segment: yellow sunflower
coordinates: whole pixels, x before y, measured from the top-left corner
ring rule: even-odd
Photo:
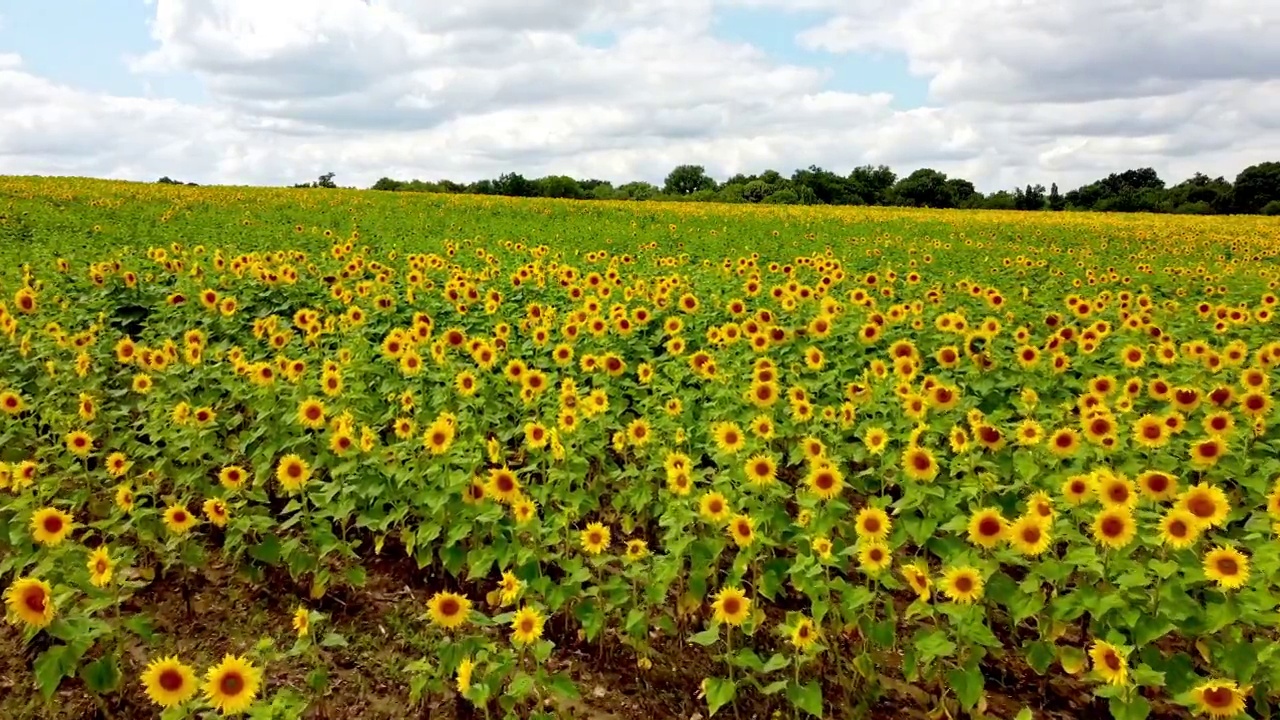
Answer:
[[[541,637],[545,620],[541,613],[536,609],[527,606],[518,610],[511,621],[512,635],[512,641],[519,645],[529,644]]]
[[[855,531],[860,539],[873,542],[881,542],[887,538],[892,528],[892,522],[884,510],[874,507],[864,507],[857,515],[855,521]]]
[[[90,573],[90,581],[96,587],[104,587],[109,583],[112,577],[114,564],[105,545],[93,550],[86,565]]]
[[[876,576],[892,564],[892,555],[888,546],[884,544],[871,542],[858,545],[858,557],[859,565],[863,572],[871,576]]]
[[[739,588],[733,587],[724,587],[715,595],[713,604],[714,616],[714,621],[734,626],[741,626],[749,615],[751,602]]]
[[[5,596],[8,608],[18,621],[36,628],[44,628],[52,622],[56,612],[50,585],[42,580],[28,577],[16,580],[7,590]]]
[[[276,478],[287,492],[291,493],[299,491],[309,480],[311,473],[308,463],[296,454],[288,454],[279,461],[276,470]]]
[[[141,678],[145,693],[155,704],[167,708],[178,706],[190,699],[197,691],[195,672],[191,667],[179,661],[176,657],[171,656],[152,660],[146,667]]]
[[[38,510],[31,516],[30,525],[33,539],[40,544],[47,546],[56,546],[63,542],[72,531],[74,527],[74,522],[72,516],[56,508],[47,507]]]
[[[466,623],[471,609],[471,601],[464,596],[450,592],[436,592],[428,603],[428,611],[432,623],[447,630],[454,629]]]
[[[1241,689],[1234,681],[1215,679],[1204,682],[1192,690],[1192,697],[1195,702],[1197,712],[1218,719],[1233,718],[1244,712],[1246,691]]]
[[[1010,525],[1006,532],[1006,538],[1012,547],[1020,553],[1032,557],[1040,555],[1049,547],[1051,540],[1050,528],[1034,515],[1028,514],[1019,518]]]
[[[965,566],[949,568],[943,572],[942,593],[953,601],[960,604],[970,604],[981,598],[983,594],[984,584],[983,578],[974,567]]]
[[[1094,641],[1089,653],[1095,672],[1107,683],[1115,685],[1125,685],[1128,677],[1128,667],[1126,657],[1118,647],[1104,641]]]
[[[1225,546],[1218,546],[1208,551],[1204,557],[1203,564],[1204,573],[1208,579],[1215,581],[1220,589],[1231,590],[1238,589],[1247,583],[1250,573],[1249,557],[1234,548]]]
[[[164,522],[168,530],[175,535],[182,535],[187,533],[197,522],[196,518],[182,505],[170,505],[164,512]]]
[[[610,543],[611,533],[609,528],[598,522],[593,522],[580,532],[580,542],[583,548],[588,554],[597,555],[607,549]]]
[[[258,692],[261,681],[261,670],[245,658],[228,654],[221,662],[207,672],[204,693],[209,702],[222,713],[228,715],[242,713],[252,704]]]
[[[1130,509],[1122,506],[1104,508],[1095,518],[1091,526],[1091,530],[1094,540],[1099,544],[1111,549],[1120,549],[1131,543],[1136,534],[1136,524]]]
[[[998,508],[982,508],[972,514],[967,527],[968,539],[974,544],[987,549],[995,547],[1004,536],[1007,524]]]

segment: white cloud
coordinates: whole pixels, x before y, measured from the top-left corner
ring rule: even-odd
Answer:
[[[155,0],[151,31],[157,47],[131,63],[144,80],[171,72],[198,77],[209,99],[200,106],[162,99],[111,97],[53,84],[24,69],[20,57],[0,55],[0,152],[15,171],[278,184],[306,180],[331,169],[340,183],[367,185],[379,176],[472,179],[505,172],[658,180],[677,162],[702,162],[715,174],[821,165],[842,171],[863,163],[888,163],[903,174],[923,165],[968,177],[984,191],[1036,181],[1070,187],[1109,172],[1151,164],[1173,182],[1198,170],[1231,176],[1250,163],[1280,157],[1280,79],[1280,45],[1265,41],[1280,29],[1280,5],[1241,0],[1099,0],[710,0],[482,0],[447,4],[389,0]],[[714,37],[714,12],[726,5],[825,11],[829,17],[802,33],[797,42],[828,53],[901,53],[930,84],[930,107],[896,110],[889,95],[831,91],[821,70],[782,63],[755,47]],[[611,37],[607,47],[586,41],[587,36]]]

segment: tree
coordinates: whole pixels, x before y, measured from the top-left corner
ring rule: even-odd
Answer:
[[[397,191],[402,190],[405,184],[404,182],[395,180],[388,177],[381,177],[371,188],[372,190],[387,191]]]
[[[948,178],[943,172],[928,168],[923,168],[915,171],[895,185],[892,192],[897,199],[910,207],[950,208],[956,204],[952,189],[947,183]]]
[[[1066,200],[1060,193],[1057,184],[1053,182],[1047,199],[1049,209],[1056,212],[1064,210],[1066,206]]]
[[[691,195],[700,190],[714,190],[716,185],[715,181],[707,175],[704,167],[700,165],[680,165],[673,169],[667,176],[664,183],[663,192],[674,195]]]
[[[1027,185],[1025,189],[1015,189],[1014,195],[1015,203],[1015,209],[1019,210],[1032,211],[1043,210],[1045,203],[1045,188],[1041,185]]]
[[[882,165],[875,167],[868,165],[855,168],[849,175],[850,191],[860,204],[873,205],[885,205],[890,203],[889,193],[897,181],[897,176],[888,166]]]
[[[966,205],[971,198],[977,194],[976,188],[972,182],[961,178],[950,178],[946,180],[946,185],[956,207]]]
[[[1280,162],[1264,162],[1246,168],[1238,174],[1234,187],[1234,210],[1243,213],[1259,213],[1272,201],[1280,200]]]
[[[549,176],[534,182],[535,194],[540,197],[578,199],[584,197],[584,192],[582,187],[576,179],[562,175],[557,176]]]
[[[294,185],[293,188],[318,188],[335,189],[338,187],[333,181],[335,173],[329,172],[321,175],[314,183],[303,183]]]
[[[618,193],[625,199],[640,201],[650,200],[659,193],[659,188],[652,184],[646,182],[638,181],[625,184],[618,188]]]
[[[791,181],[794,188],[798,189],[802,187],[807,189],[818,203],[843,205],[852,204],[854,198],[849,180],[832,172],[824,170],[816,165],[810,167],[806,170],[797,170],[792,176]]]
[[[742,194],[744,199],[750,202],[756,203],[761,202],[770,195],[770,189],[767,183],[758,179],[749,182],[744,186]]]
[[[537,185],[517,173],[506,173],[499,176],[494,183],[496,194],[514,197],[531,197],[535,195]]]

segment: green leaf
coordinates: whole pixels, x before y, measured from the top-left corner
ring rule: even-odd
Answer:
[[[933,659],[948,657],[956,651],[956,645],[947,636],[945,632],[938,630],[917,634],[915,641],[915,648],[921,656],[920,660],[922,665],[928,665]]]
[[[947,673],[948,679],[959,701],[966,710],[972,709],[980,700],[984,687],[984,679],[979,667],[975,663],[966,668],[956,668]]]
[[[559,673],[552,676],[546,684],[548,689],[559,696],[568,699],[576,699],[580,697],[580,693],[576,684],[567,674]]]
[[[1129,702],[1125,702],[1119,697],[1110,698],[1109,707],[1114,720],[1145,720],[1150,712],[1150,703],[1140,695],[1133,694]]]
[[[1161,618],[1147,615],[1142,615],[1134,625],[1134,634],[1133,638],[1135,645],[1140,647],[1148,644],[1162,637],[1175,629],[1175,625]]]
[[[522,698],[530,692],[534,686],[534,679],[529,675],[521,671],[514,676],[508,688],[508,694],[516,698]]]
[[[50,699],[67,673],[64,666],[67,646],[63,645],[57,645],[45,650],[36,660],[34,664],[34,670],[39,690],[46,699]]]
[[[1132,674],[1133,681],[1136,685],[1157,688],[1163,687],[1165,683],[1165,674],[1154,669],[1144,663],[1133,669]]]
[[[707,678],[705,682],[705,693],[710,715],[714,715],[719,709],[733,700],[736,690],[735,684],[728,679],[716,678]]]
[[[774,653],[765,663],[760,672],[767,674],[777,671],[788,666],[790,661],[786,657],[779,653]]]
[[[1034,671],[1040,675],[1044,675],[1050,666],[1056,658],[1056,652],[1053,644],[1042,641],[1030,643],[1025,650],[1027,662]]]
[[[268,565],[275,565],[279,563],[281,556],[281,544],[278,538],[274,535],[266,535],[260,542],[250,547],[248,553],[253,558]]]
[[[782,679],[769,684],[760,689],[761,693],[767,696],[775,694],[787,688],[789,684],[790,680]]]
[[[816,682],[810,682],[802,685],[790,684],[787,690],[787,696],[792,705],[805,712],[816,717],[822,717],[823,711],[823,698],[820,685]]]
[[[118,686],[121,679],[121,674],[114,657],[106,656],[81,667],[80,676],[89,690],[100,695],[114,691]]]
[[[703,646],[709,646],[715,644],[720,638],[720,632],[718,626],[713,626],[691,636],[690,641]]]
[[[329,648],[344,647],[348,647],[348,642],[344,636],[334,632],[330,632],[324,636],[320,644],[324,647]]]

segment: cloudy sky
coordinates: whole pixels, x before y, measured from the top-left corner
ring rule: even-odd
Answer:
[[[985,192],[1035,181],[1071,187],[1129,167],[1152,166],[1172,182],[1198,171],[1231,177],[1248,164],[1280,157],[1280,2],[1264,0],[426,0],[0,0],[0,173],[69,174],[152,180],[161,175],[205,183],[285,184],[335,171],[339,184],[367,186],[379,177],[470,180],[506,172],[659,181],[675,163],[702,163],[715,175],[820,165],[843,173],[860,164],[888,164],[902,174],[925,165],[970,178]]]

